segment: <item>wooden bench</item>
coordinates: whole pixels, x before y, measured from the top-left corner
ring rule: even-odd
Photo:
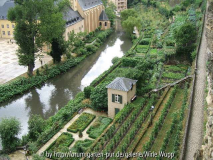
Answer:
[[[131,102],[135,101],[137,98],[137,96],[135,95],[131,98]]]

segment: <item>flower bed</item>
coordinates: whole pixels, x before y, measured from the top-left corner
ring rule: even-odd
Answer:
[[[68,131],[75,133],[77,133],[79,131],[84,131],[89,124],[93,121],[96,116],[88,113],[82,113],[82,115],[72,124],[71,124],[67,130]]]
[[[87,130],[87,134],[89,134],[89,137],[95,139],[101,135],[101,134],[107,127],[112,121],[112,119],[105,117],[99,117],[91,127]]]

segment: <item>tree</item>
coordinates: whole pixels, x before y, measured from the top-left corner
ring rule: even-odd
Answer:
[[[107,83],[102,83],[100,84],[94,88],[91,94],[90,98],[92,102],[92,107],[96,110],[107,110],[108,102],[107,104],[108,98],[107,91],[106,87]]]
[[[128,19],[128,17],[132,16],[133,17],[138,17],[138,14],[135,9],[126,9],[128,10],[123,10],[121,13],[121,20],[124,21]]]
[[[129,16],[128,19],[122,22],[122,26],[127,33],[132,34],[135,26],[136,27],[140,30],[141,28],[141,21],[139,17],[136,18],[136,17]]]
[[[193,24],[189,22],[185,22],[178,30],[175,30],[174,35],[174,37],[176,41],[177,47],[177,54],[182,55],[187,55],[185,56],[189,57],[191,56],[191,52],[195,49],[196,45],[195,45],[197,34],[196,28]]]
[[[2,142],[3,150],[6,152],[11,152],[15,150],[17,145],[18,145],[19,141],[19,139],[17,137],[21,129],[21,125],[19,121],[15,118],[3,118],[1,122],[0,123],[0,135]]]
[[[16,23],[14,31],[14,37],[19,47],[17,55],[18,55],[20,65],[28,66],[28,73],[30,76],[33,75],[33,70],[35,66],[35,60],[36,58],[35,53],[42,49],[45,42],[52,42],[53,38],[58,38],[59,35],[61,35],[62,22],[61,18],[63,17],[61,13],[59,13],[59,8],[58,10],[54,7],[54,0],[44,0],[40,1],[36,0],[15,0],[15,7],[9,9],[8,14],[8,19]]]
[[[111,23],[111,27],[112,26],[114,25],[114,21],[116,17],[115,13],[116,7],[114,4],[115,3],[110,2],[106,8],[105,11]]]
[[[32,115],[29,120],[28,123],[29,134],[29,138],[34,141],[37,140],[38,137],[45,128],[46,123],[44,119],[39,115]]]
[[[51,46],[52,51],[50,53],[51,57],[52,56],[54,64],[55,63],[57,63],[61,61],[61,57],[64,52],[65,54],[66,48],[64,40],[63,35],[65,31],[65,25],[66,21],[63,18],[63,12],[65,13],[69,5],[69,1],[68,0],[64,0],[60,1],[56,0],[56,2],[55,4],[54,2],[55,0],[43,0],[43,5],[47,6],[46,7],[40,11],[40,20],[41,24],[39,27],[40,34],[42,35],[43,43],[44,41],[47,45],[48,44],[50,43],[52,47]],[[53,32],[49,32],[52,30],[53,30]]]
[[[82,131],[80,129],[79,131],[79,136],[80,138],[83,137]]]

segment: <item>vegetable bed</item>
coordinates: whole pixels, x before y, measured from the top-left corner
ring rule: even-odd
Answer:
[[[82,114],[75,122],[71,124],[67,130],[68,131],[75,133],[77,133],[79,131],[84,131],[89,124],[93,121],[96,116],[88,113],[82,113]]]

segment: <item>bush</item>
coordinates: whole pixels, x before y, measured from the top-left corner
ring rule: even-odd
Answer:
[[[94,90],[92,92],[90,97],[92,102],[92,108],[95,110],[99,110],[99,111],[103,110],[107,111],[108,103],[107,89],[106,87],[107,83],[102,83],[100,84],[94,88]]]
[[[33,141],[37,140],[37,139],[41,132],[42,133],[44,131],[46,124],[43,118],[39,115],[32,115],[29,120],[28,123],[29,135],[29,139],[31,139]]]
[[[112,60],[113,65],[114,64],[116,63],[121,59],[119,57],[114,57]]]
[[[84,92],[85,98],[90,98],[91,93],[94,88],[90,86],[84,88]]]
[[[134,67],[141,61],[139,59],[133,58],[129,58],[125,57],[123,58],[122,59],[122,66],[127,67]]]
[[[98,48],[96,46],[92,45],[87,45],[86,48],[88,54],[90,54],[95,53]]]
[[[15,118],[3,118],[0,123],[0,135],[2,143],[3,149],[6,152],[4,153],[8,153],[16,150],[16,147],[19,143],[19,139],[17,137],[21,129],[21,125],[19,121]]]

